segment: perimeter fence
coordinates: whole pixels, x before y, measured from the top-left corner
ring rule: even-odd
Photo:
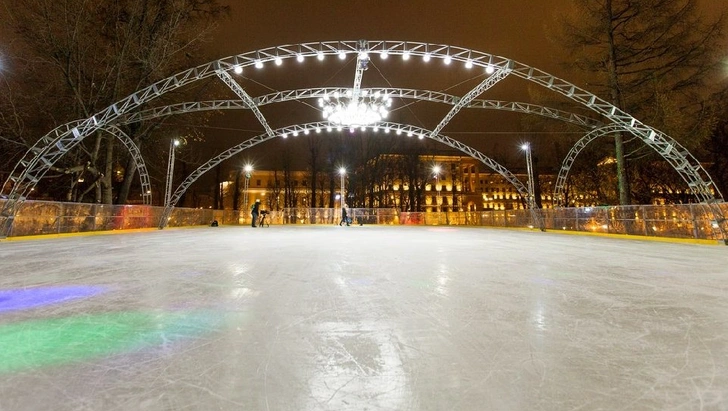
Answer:
[[[538,210],[546,230],[556,230],[660,237],[723,240],[715,220],[715,209],[719,210],[723,216],[728,215],[728,203],[723,202],[710,207],[704,204],[615,206],[545,209]],[[10,236],[19,236],[133,229],[158,227],[164,208],[144,205],[113,205],[36,201],[25,201],[21,205],[14,219]],[[347,211],[353,225],[432,225],[510,227],[533,227],[532,214],[527,210],[511,210],[464,212],[403,212],[389,208],[354,208]],[[250,224],[250,216],[235,210],[225,210],[174,208],[166,226],[172,227],[210,225],[213,220],[222,225]],[[332,225],[341,223],[341,210],[330,208],[289,208],[268,212],[267,219],[273,225],[292,225],[297,224],[320,225]]]

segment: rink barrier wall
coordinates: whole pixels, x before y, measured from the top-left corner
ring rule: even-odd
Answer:
[[[644,205],[538,209],[547,230],[630,235],[636,236],[710,240],[721,240],[719,232],[713,228],[712,214],[702,204],[685,204],[681,205]],[[165,208],[145,205],[115,205],[38,201],[26,201],[19,207],[9,236],[16,237],[21,236],[151,228],[156,228]],[[403,212],[390,208],[352,208],[347,211],[353,225],[422,225],[479,226],[513,228],[533,228],[532,215],[528,210],[510,210],[463,212]],[[220,210],[189,208],[174,208],[168,223],[168,227],[178,227],[208,225],[215,220],[221,225],[250,225],[250,216],[236,210]],[[341,210],[337,208],[288,208],[278,211],[272,211],[266,216],[271,225],[332,225],[341,223]],[[728,215],[728,202],[718,204],[724,215]]]

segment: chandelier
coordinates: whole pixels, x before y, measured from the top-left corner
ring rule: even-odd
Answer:
[[[355,95],[352,90],[347,90],[343,97],[338,91],[331,96],[327,94],[318,100],[319,105],[323,110],[323,118],[333,123],[344,126],[360,126],[372,124],[378,122],[387,117],[392,100],[388,95],[379,92],[369,93],[368,90],[360,90],[359,95]]]

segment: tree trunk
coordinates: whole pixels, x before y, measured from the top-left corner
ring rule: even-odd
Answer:
[[[627,205],[631,203],[629,188],[629,184],[626,173],[626,167],[624,153],[624,142],[622,134],[615,134],[615,157],[617,169],[617,180],[620,205]],[[622,99],[617,70],[617,65],[616,48],[614,34],[614,28],[610,27],[608,39],[609,57],[608,65],[609,85],[613,105],[621,109],[623,108]],[[606,0],[605,8],[609,16],[610,26],[614,21],[612,0]]]
[[[127,204],[129,195],[131,190],[131,186],[134,180],[136,174],[137,168],[136,162],[134,161],[133,157],[130,156],[127,161],[125,169],[125,174],[116,200],[116,204]],[[142,195],[145,193],[141,193]]]
[[[100,180],[102,193],[102,204],[113,204],[113,186],[112,182],[113,172],[113,157],[115,140],[110,136],[105,139],[106,143],[106,157],[105,161],[104,174]]]

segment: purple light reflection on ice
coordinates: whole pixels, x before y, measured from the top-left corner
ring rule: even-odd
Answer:
[[[105,287],[93,286],[56,286],[52,287],[41,287],[0,290],[0,313],[28,309],[52,304],[56,304],[78,299],[90,297],[106,291]]]

